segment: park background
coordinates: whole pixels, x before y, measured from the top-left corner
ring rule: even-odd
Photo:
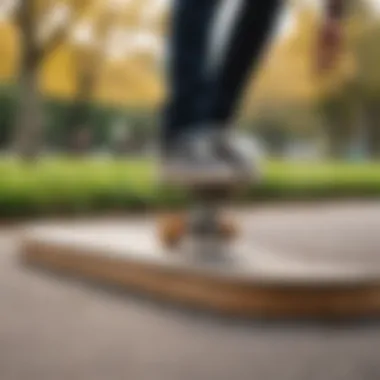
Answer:
[[[84,262],[90,265],[101,250],[108,252],[98,273],[105,273],[119,246],[127,257],[131,248],[155,240],[161,209],[183,206],[188,196],[179,190],[160,187],[156,180],[156,158],[161,106],[165,98],[165,43],[170,21],[170,2],[155,0],[0,0],[0,380],[102,380],[106,379],[159,380],[197,379],[320,380],[379,380],[380,327],[377,318],[354,321],[272,321],[262,315],[248,321],[182,307],[182,302],[162,302],[141,289],[118,288],[87,280],[79,274]],[[380,206],[380,71],[378,66],[380,27],[380,0],[344,0],[349,7],[345,25],[347,42],[336,68],[322,78],[314,76],[314,50],[322,0],[289,0],[279,19],[272,44],[255,82],[250,82],[237,120],[245,138],[253,137],[263,153],[261,158],[263,181],[248,188],[236,202],[247,202],[241,207],[225,207],[242,230],[237,244],[246,244],[259,271],[268,267],[268,282],[273,276],[271,269],[304,268],[303,277],[321,267],[330,272],[369,273],[370,290],[367,297],[350,281],[343,285],[344,299],[332,306],[327,288],[320,293],[329,306],[320,312],[330,312],[353,302],[358,309],[369,300],[378,303]],[[87,254],[65,274],[58,267],[70,255],[69,249],[82,241]],[[40,265],[28,253],[28,243],[35,238],[47,243]],[[149,252],[174,263],[183,258],[155,249]],[[308,299],[321,284],[311,275],[312,293],[301,284],[300,292]],[[114,280],[135,280],[141,271],[131,276],[124,272],[124,262]],[[178,284],[170,287],[189,289],[185,277],[172,273]],[[67,238],[67,247],[47,248],[57,232],[59,245]],[[229,14],[237,0],[227,0],[225,15]],[[226,260],[227,271],[235,273],[234,261]],[[284,300],[278,303],[303,307],[303,303]],[[205,295],[201,284],[193,288]]]
[[[162,0],[1,0],[0,8],[0,217],[11,217],[152,209],[183,204],[187,196],[172,189],[161,189],[155,181],[155,157],[160,120],[160,109],[165,97],[165,43],[170,21],[170,2]],[[263,182],[248,189],[242,197],[243,201],[378,197],[380,193],[380,71],[378,67],[380,27],[379,3],[375,0],[350,0],[345,24],[346,40],[343,53],[334,69],[322,77],[317,77],[313,71],[314,47],[321,14],[316,0],[289,1],[284,8],[273,37],[273,41],[255,81],[250,81],[238,118],[241,130],[247,138],[254,138],[263,153]],[[226,15],[234,1],[226,1]]]

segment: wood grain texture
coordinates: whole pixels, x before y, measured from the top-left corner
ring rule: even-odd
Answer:
[[[341,319],[380,316],[380,281],[370,280],[366,282],[361,281],[356,284],[351,281],[334,285],[301,284],[293,285],[285,282],[265,283],[255,282],[254,278],[250,281],[235,281],[231,278],[210,277],[203,273],[187,271],[181,271],[152,264],[125,260],[120,258],[95,255],[83,248],[77,249],[49,243],[25,240],[22,247],[22,259],[25,263],[39,266],[56,271],[134,290],[191,307],[211,310],[224,314],[246,317],[271,318],[304,318]]]

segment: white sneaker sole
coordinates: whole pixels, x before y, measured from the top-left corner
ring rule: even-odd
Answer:
[[[159,180],[164,183],[176,185],[196,185],[200,186],[205,185],[218,185],[222,186],[237,185],[247,185],[253,182],[258,182],[259,174],[252,171],[251,175],[244,175],[236,170],[231,169],[231,170],[223,168],[207,169],[197,169],[173,165],[164,165],[160,168],[159,175]]]

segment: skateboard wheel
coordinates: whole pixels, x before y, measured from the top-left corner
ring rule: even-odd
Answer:
[[[186,230],[186,224],[185,219],[183,215],[166,215],[160,222],[159,230],[160,239],[164,246],[168,248],[174,248],[178,245],[185,234]]]
[[[227,239],[228,240],[232,240],[236,238],[238,234],[238,231],[235,225],[232,221],[227,220],[223,220],[221,223],[220,228],[220,232],[223,238]]]

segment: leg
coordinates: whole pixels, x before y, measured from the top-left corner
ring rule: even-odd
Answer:
[[[162,135],[165,145],[176,139],[186,129],[190,127],[194,128],[198,125],[204,123],[204,108],[201,103],[204,99],[202,95],[206,88],[205,63],[207,56],[207,40],[214,12],[220,0],[175,0],[173,15],[173,22],[170,45],[169,82],[169,99],[164,119]]]
[[[268,39],[272,31],[272,29],[281,0],[244,0],[225,51],[225,58],[219,67],[217,74],[214,78],[214,86],[209,86],[212,93],[209,97],[211,103],[209,106],[210,118],[218,125],[222,126],[228,124],[233,115],[241,96],[242,91],[250,73],[259,63]]]

